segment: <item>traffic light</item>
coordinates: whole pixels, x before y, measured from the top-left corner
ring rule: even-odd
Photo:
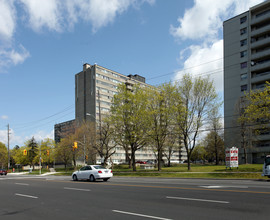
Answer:
[[[88,155],[85,155],[85,160],[88,160]]]
[[[27,150],[25,150],[27,149],[23,150],[23,155],[27,155]]]
[[[78,142],[74,142],[74,149],[77,149],[78,148],[77,143]]]
[[[48,149],[47,151],[47,156],[51,155],[50,154],[50,151]]]

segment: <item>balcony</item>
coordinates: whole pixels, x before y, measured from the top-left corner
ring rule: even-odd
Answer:
[[[266,74],[255,75],[257,76],[252,76],[251,80],[251,84],[256,84],[261,82],[270,81],[270,71],[266,72],[264,73]]]
[[[270,37],[266,38],[264,38],[264,39],[253,42],[249,45],[251,45],[251,49],[253,49],[266,45],[264,44],[269,44],[270,42]]]
[[[251,55],[251,60],[256,60],[270,55],[270,48],[268,49],[266,49],[262,51],[252,54]]]
[[[266,12],[265,14],[258,17],[254,16],[254,18],[253,16],[250,22],[251,25],[260,24],[258,23],[264,22],[268,20],[270,21],[270,10],[267,14]]]
[[[269,69],[270,67],[270,60],[266,61],[262,63],[256,63],[255,65],[251,66],[251,72],[259,71],[260,70]]]
[[[265,26],[261,28],[251,31],[251,35],[250,33],[251,37],[252,37],[263,34],[270,31],[270,25],[266,25],[268,26]]]

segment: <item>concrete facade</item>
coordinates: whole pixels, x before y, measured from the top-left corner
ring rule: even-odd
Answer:
[[[224,22],[223,26],[224,42],[224,131],[225,147],[230,147],[234,146],[239,148],[239,164],[244,162],[243,140],[241,137],[241,130],[239,124],[237,124],[237,119],[243,107],[245,92],[264,88],[266,81],[270,81],[270,2],[268,1],[250,8],[250,10]],[[270,152],[270,133],[268,132],[261,133],[260,135],[255,135],[250,126],[247,133],[247,142],[248,163],[262,163],[264,156]]]
[[[58,143],[62,140],[61,139],[65,137],[66,135],[71,134],[75,132],[75,120],[69,120],[71,121],[62,122],[64,123],[55,124],[54,127],[54,139],[56,143]]]

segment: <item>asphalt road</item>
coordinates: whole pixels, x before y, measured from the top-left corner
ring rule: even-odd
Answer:
[[[18,176],[9,175],[5,176],[0,176],[0,220],[13,219],[19,220],[76,219],[127,219],[131,220],[136,219],[231,219],[269,219],[270,182],[264,182],[252,180],[216,180],[194,179],[170,179],[148,178],[131,178],[115,177],[106,182],[101,181],[93,183],[84,181],[72,182],[71,177],[49,176]]]

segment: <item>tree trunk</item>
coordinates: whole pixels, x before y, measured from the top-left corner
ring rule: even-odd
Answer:
[[[135,156],[135,150],[133,149],[131,149],[131,155],[132,165],[133,171],[136,171],[136,167]]]
[[[158,171],[161,171],[161,166],[162,156],[162,152],[160,148],[158,151]]]

